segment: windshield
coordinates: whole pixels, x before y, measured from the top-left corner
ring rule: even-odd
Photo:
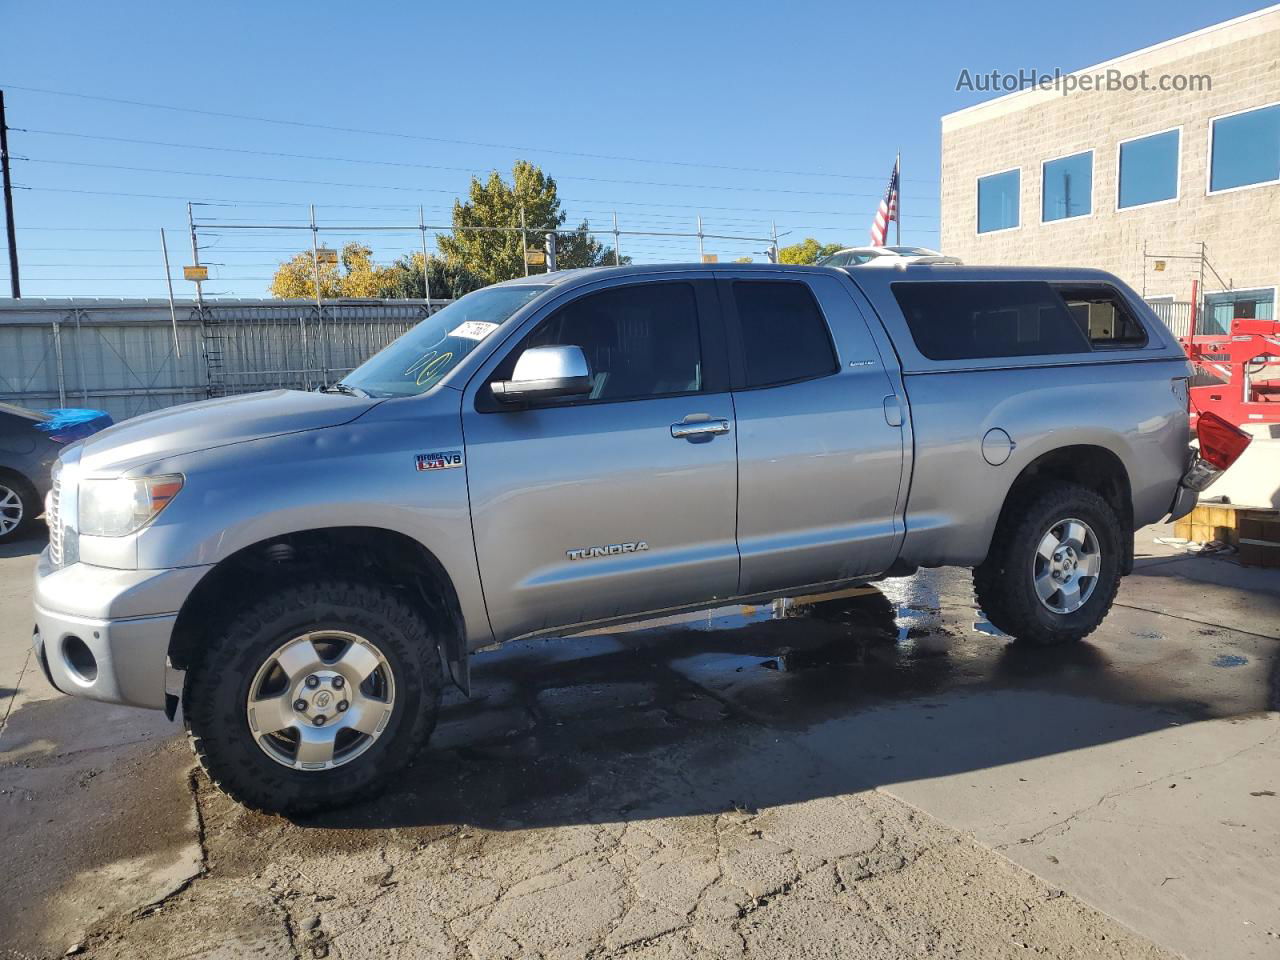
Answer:
[[[423,393],[436,383],[522,306],[546,290],[546,285],[521,285],[485,288],[466,295],[424,320],[345,377],[340,383],[377,397],[409,396]]]
[[[832,267],[859,265],[867,262],[880,254],[864,251],[843,251],[820,259],[815,264],[819,266],[834,266]]]

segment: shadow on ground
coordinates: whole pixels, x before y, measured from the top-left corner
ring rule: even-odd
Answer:
[[[48,530],[43,517],[33,522],[32,526],[18,539],[0,544],[0,558],[9,558],[38,555],[48,543]]]
[[[505,829],[701,814],[794,803],[878,786],[992,767],[1134,737],[1177,724],[1277,709],[1277,644],[1268,638],[1231,635],[1190,622],[1117,608],[1093,641],[1050,650],[1011,644],[969,607],[939,598],[940,573],[927,573],[879,594],[801,608],[750,608],[642,630],[515,644],[477,656],[473,675],[476,700],[448,699],[432,746],[388,795],[366,805],[298,823],[312,827],[369,829],[459,824]],[[1262,594],[1256,602],[1280,618],[1280,594]],[[1216,661],[1244,665],[1242,674],[1212,669]]]

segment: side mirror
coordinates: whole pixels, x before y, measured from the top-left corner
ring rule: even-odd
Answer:
[[[496,400],[506,403],[525,402],[533,400],[588,395],[593,387],[586,358],[581,348],[572,344],[527,348],[519,357],[510,380],[493,382],[489,385]]]

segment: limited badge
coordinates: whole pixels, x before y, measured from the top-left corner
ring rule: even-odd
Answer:
[[[463,465],[462,451],[453,451],[433,452],[416,455],[416,470],[421,471],[427,471],[457,468]]]
[[[478,321],[465,321],[450,331],[449,335],[458,338],[463,338],[477,341],[482,340],[499,327],[497,323]]]

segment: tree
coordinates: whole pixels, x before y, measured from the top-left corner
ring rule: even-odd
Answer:
[[[420,299],[425,297],[422,268],[423,256],[420,252],[402,256],[388,266],[379,267],[372,260],[372,250],[354,242],[343,247],[340,257],[341,265],[320,263],[321,296],[326,299],[351,298]],[[277,269],[271,287],[272,296],[291,299],[315,299],[315,270],[311,252],[296,255]],[[433,299],[454,299],[485,285],[484,281],[463,267],[432,256],[428,262],[431,295]]]
[[[560,208],[556,182],[535,165],[519,160],[513,167],[511,184],[506,183],[495,169],[483,183],[479,178],[472,178],[467,202],[455,201],[453,209],[453,234],[437,234],[437,243],[447,263],[465,268],[489,284],[524,275],[522,239],[519,231],[466,228],[520,227],[522,209],[529,250],[545,250],[545,233],[557,232],[557,268],[597,266],[614,263],[614,251],[591,236],[586,220],[573,231],[560,231],[568,217]],[[629,264],[630,258],[624,257],[621,262]]]
[[[452,264],[432,255],[428,261],[431,299],[454,299],[485,285],[483,280],[461,265]],[[397,259],[388,269],[389,279],[380,296],[397,299],[425,297],[422,267],[424,257],[420,252]]]
[[[385,296],[380,291],[390,282],[388,268],[381,268],[372,262],[372,249],[352,241],[343,247],[340,256],[340,264],[319,263],[320,296],[325,299],[346,298],[366,298]],[[311,252],[301,252],[280,265],[274,274],[270,289],[273,296],[284,299],[314,299],[316,295],[316,267]]]
[[[272,296],[283,299],[314,299],[316,294],[316,274],[311,252],[297,254],[277,268],[270,286]],[[321,296],[327,299],[341,296],[341,278],[337,265],[321,263],[319,267],[320,287]]]
[[[844,249],[846,245],[840,243],[820,244],[815,238],[807,237],[802,242],[780,248],[779,257],[781,263],[799,265],[812,264],[822,257]]]

